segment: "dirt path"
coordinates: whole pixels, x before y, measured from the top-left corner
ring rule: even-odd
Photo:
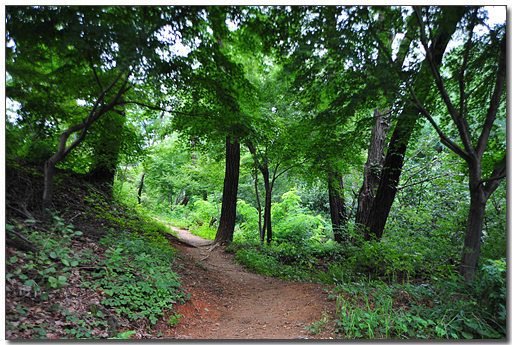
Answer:
[[[295,339],[330,338],[329,330],[314,334],[304,328],[321,319],[327,315],[331,316],[334,309],[334,301],[327,298],[333,287],[319,284],[290,282],[247,272],[242,266],[235,263],[233,254],[224,253],[223,247],[218,247],[209,253],[204,254],[209,247],[199,247],[213,242],[174,227],[182,241],[198,247],[193,247],[181,242],[175,245],[180,251],[180,256],[175,263],[174,269],[182,278],[185,290],[191,294],[191,300],[184,305],[175,305],[174,312],[184,315],[178,325],[160,330],[164,337],[182,339]],[[200,260],[209,255],[206,260]]]

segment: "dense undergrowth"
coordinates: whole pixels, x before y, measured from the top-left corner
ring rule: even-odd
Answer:
[[[256,209],[240,199],[237,206],[237,223],[233,241],[225,250],[235,253],[237,261],[256,273],[293,281],[306,281],[337,285],[337,293],[331,297],[337,300],[337,316],[331,320],[326,317],[309,327],[311,332],[319,332],[330,324],[334,331],[334,337],[357,339],[477,339],[506,338],[506,259],[483,259],[477,280],[469,285],[458,274],[457,264],[449,250],[458,251],[458,243],[439,236],[431,238],[429,247],[422,252],[416,244],[404,248],[404,239],[396,234],[378,241],[366,242],[354,228],[345,228],[345,237],[352,239],[342,244],[334,243],[332,230],[321,215],[314,215],[303,206],[296,191],[292,190],[283,194],[280,202],[273,205],[272,216],[274,233],[271,245],[260,244],[258,233],[258,214]],[[213,221],[219,213],[219,205],[200,199],[190,207],[178,207],[171,213],[164,215],[165,219],[177,226],[189,228],[192,233],[210,239],[214,239],[216,229]]]
[[[111,337],[129,337],[128,323],[149,331],[159,322],[175,323],[179,318],[172,310],[172,305],[187,300],[171,267],[177,251],[169,244],[169,224],[187,228],[205,238],[213,239],[220,205],[199,199],[187,206],[180,206],[165,214],[158,214],[146,204],[139,205],[130,193],[114,193],[116,201],[107,197],[99,186],[61,174],[57,187],[62,193],[56,193],[55,206],[61,211],[45,222],[36,208],[42,176],[36,169],[22,165],[8,169],[6,225],[10,242],[6,256],[7,300],[6,326],[9,338],[58,339],[95,339]],[[441,238],[437,245],[433,237],[429,251],[419,251],[417,246],[403,247],[404,240],[395,234],[380,241],[364,242],[354,228],[345,228],[345,237],[353,240],[340,244],[334,242],[332,231],[325,218],[306,209],[295,190],[283,194],[280,202],[274,204],[272,213],[274,236],[271,245],[260,245],[258,234],[258,212],[242,199],[238,203],[237,224],[233,242],[225,250],[235,253],[237,261],[256,273],[294,281],[308,281],[335,285],[336,314],[331,317],[327,314],[307,328],[315,334],[331,326],[335,338],[370,339],[409,339],[506,338],[506,259],[483,258],[477,280],[468,285],[457,274],[457,262],[450,261],[438,251],[449,244]],[[67,304],[56,298],[64,292],[79,295],[84,291],[95,293],[85,304],[78,306]],[[43,311],[37,323],[31,323],[25,316],[39,307]],[[25,237],[36,250],[19,249],[20,239],[19,235]]]
[[[159,321],[175,321],[176,317],[172,310],[173,304],[184,302],[187,298],[181,288],[178,277],[171,271],[177,251],[169,243],[169,228],[162,223],[148,216],[139,208],[132,208],[112,200],[97,185],[65,175],[60,176],[57,188],[66,192],[56,194],[55,203],[60,213],[53,212],[50,219],[45,219],[40,211],[30,206],[38,200],[27,200],[27,195],[38,196],[40,172],[36,169],[20,165],[15,168],[8,168],[6,227],[8,231],[8,249],[6,257],[7,302],[6,327],[9,339],[80,339],[125,338],[136,332],[127,330],[141,328],[148,332]],[[31,323],[27,316],[34,311],[38,311],[36,323]],[[62,299],[62,294],[75,296],[76,304]],[[91,294],[88,300],[80,300],[77,296]]]

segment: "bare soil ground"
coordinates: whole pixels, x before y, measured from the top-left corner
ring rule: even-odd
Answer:
[[[220,246],[208,253],[210,241],[194,235],[185,230],[174,228],[183,242],[174,245],[180,250],[180,256],[175,264],[174,270],[182,277],[185,290],[191,294],[191,300],[185,304],[174,306],[175,312],[183,315],[178,325],[166,329],[154,330],[162,332],[164,338],[191,339],[327,339],[332,336],[332,329],[325,328],[322,332],[312,333],[304,327],[323,319],[332,318],[335,306],[334,299],[328,299],[333,286],[309,283],[291,282],[251,273],[235,262],[234,254],[224,253],[224,247]]]

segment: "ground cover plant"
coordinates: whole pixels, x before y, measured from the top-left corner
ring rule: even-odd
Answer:
[[[180,281],[172,270],[177,251],[171,246],[166,238],[171,230],[160,223],[125,205],[108,202],[98,186],[64,176],[59,187],[70,190],[62,202],[75,213],[74,217],[65,211],[63,215],[53,214],[46,221],[38,220],[27,210],[34,218],[26,219],[10,211],[7,223],[9,249],[6,256],[7,306],[6,329],[11,339],[29,337],[33,339],[88,339],[127,338],[136,332],[126,328],[131,322],[149,332],[158,320],[164,322],[173,317],[172,305],[183,303],[188,297],[182,290]],[[24,171],[8,170],[11,177],[32,182],[24,188],[38,188],[36,169],[24,166]],[[10,189],[11,194],[8,198],[8,209],[15,210],[21,190],[19,186]],[[85,222],[105,230],[99,231],[74,221],[79,216],[90,220]],[[76,301],[61,299],[64,295],[76,297]],[[81,209],[75,209],[76,202],[85,201]],[[37,313],[36,323],[29,323],[33,314]]]

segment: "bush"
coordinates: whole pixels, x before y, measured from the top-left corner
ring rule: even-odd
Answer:
[[[499,320],[505,324],[506,320],[506,259],[502,258],[501,260],[487,260],[487,264],[482,265],[480,274],[477,280],[472,283],[474,289],[479,301],[491,315],[499,315]]]
[[[422,267],[422,257],[421,253],[413,253],[407,252],[400,248],[391,245],[384,239],[380,241],[361,242],[360,246],[349,247],[347,252],[348,260],[353,270],[358,271],[366,271],[377,274],[382,274],[395,277],[400,273],[402,274],[413,275]]]

